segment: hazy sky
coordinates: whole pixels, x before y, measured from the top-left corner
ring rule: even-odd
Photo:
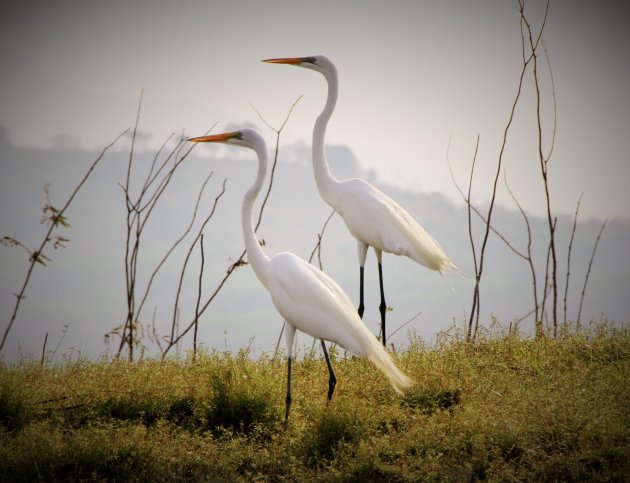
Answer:
[[[15,2],[4,5],[0,17],[0,121],[14,144],[44,146],[64,144],[99,149],[134,120],[140,89],[146,89],[140,129],[148,134],[147,147],[157,146],[172,132],[202,133],[217,120],[220,129],[250,121],[262,127],[271,142],[273,133],[263,126],[248,103],[252,102],[271,123],[279,125],[292,101],[304,93],[284,134],[283,142],[310,141],[313,123],[325,100],[325,84],[322,77],[310,71],[260,63],[261,58],[325,53],[338,64],[341,86],[338,106],[329,127],[328,142],[347,145],[365,166],[375,170],[379,178],[416,191],[439,191],[457,198],[446,165],[447,145],[459,181],[465,184],[477,134],[481,136],[478,166],[482,174],[493,172],[503,131],[516,90],[521,61],[520,28],[516,1],[297,1],[233,2],[199,1],[171,2],[137,1],[92,2],[64,0],[53,2]],[[552,0],[544,40],[551,59],[557,95],[557,138],[550,168],[554,207],[561,213],[572,213],[581,191],[583,216],[627,216],[630,199],[626,185],[630,177],[630,105],[629,6],[617,1],[585,2]],[[531,78],[528,80],[504,163],[516,193],[533,213],[542,213]],[[542,61],[544,144],[548,149],[552,130],[550,74]],[[526,7],[531,24],[539,27],[545,2],[528,1]],[[488,190],[488,178],[479,178],[481,199]]]
[[[516,0],[450,1],[297,1],[277,0],[250,2],[186,1],[181,2],[129,1],[94,2],[62,0],[54,2],[13,2],[0,8],[0,123],[14,145],[100,149],[134,122],[141,88],[145,90],[141,120],[141,148],[154,150],[173,132],[200,135],[216,122],[221,130],[248,123],[259,127],[271,145],[275,134],[260,122],[250,102],[274,125],[279,126],[292,103],[303,94],[283,134],[282,143],[310,143],[313,124],[325,101],[326,87],[323,77],[305,69],[260,63],[263,58],[325,54],[337,64],[341,83],[338,105],[328,128],[327,143],[347,146],[373,178],[416,192],[439,192],[458,200],[446,162],[448,148],[457,180],[466,185],[476,139],[480,135],[475,201],[487,200],[504,130],[517,89],[521,65],[521,34]],[[630,28],[630,7],[617,1],[589,2],[552,0],[543,39],[551,62],[557,98],[557,137],[549,167],[553,212],[572,215],[582,191],[582,219],[620,217],[629,223],[630,137]],[[112,311],[124,309],[117,262],[112,263],[111,300],[100,293],[100,272],[84,269],[94,261],[79,254],[92,249],[91,242],[81,245],[82,229],[72,231],[72,249],[55,254],[55,268],[39,275],[29,291],[31,301],[20,316],[21,329],[35,331],[31,341],[38,351],[45,333],[59,334],[64,324],[71,324],[67,344],[100,344],[103,333],[120,319],[104,312],[87,324],[98,303]],[[505,152],[504,164],[511,187],[530,214],[543,214],[533,82],[529,71]],[[435,334],[455,311],[459,317],[468,305],[468,290],[453,293],[407,260],[388,257],[388,271],[410,291],[429,283],[421,292],[450,311],[446,316],[422,302],[423,329]],[[12,188],[41,196],[41,183],[65,176],[57,162],[33,173],[9,159],[0,159],[0,178]],[[606,295],[592,306],[604,313],[624,304],[627,287],[627,260],[622,257],[613,272],[594,274],[594,293]],[[335,277],[355,300],[355,245],[333,220],[328,237],[336,243],[334,254],[352,262],[352,269],[331,265]],[[549,152],[553,129],[553,100],[547,60],[540,58],[544,152]],[[24,227],[14,220],[32,218],[12,196],[6,196],[0,232],[25,236]],[[22,279],[23,264],[5,247],[0,262],[5,297],[12,301],[13,281]],[[316,199],[320,214],[292,210],[300,236],[314,237],[327,211]],[[465,221],[448,218],[438,227],[453,235],[440,240],[445,246],[465,239]],[[602,257],[617,254],[620,236],[611,222],[601,249]],[[546,2],[529,0],[525,13],[535,30],[540,27]],[[207,329],[221,331],[230,317],[251,318],[251,312],[229,308],[224,322],[214,312]],[[489,271],[490,283],[509,289],[516,279],[501,270]],[[401,323],[419,310],[416,303],[407,309],[397,300],[394,319]],[[265,294],[247,270],[251,284],[234,281],[232,290],[254,290],[259,297]],[[98,245],[101,266],[108,249],[118,261],[120,242]],[[233,201],[223,203],[237,218],[241,192],[232,190]],[[98,208],[114,223],[116,205],[104,203]],[[514,209],[502,181],[499,187],[499,202]],[[277,249],[303,250],[304,246],[279,239]],[[120,176],[110,181],[99,178],[98,189],[115,189]],[[467,269],[467,250],[455,250],[454,258]],[[85,286],[83,292],[68,286],[60,273]],[[157,241],[168,241],[174,232],[163,229]],[[203,146],[196,152],[208,154],[221,146]],[[598,275],[614,288],[606,290],[596,283]],[[484,309],[498,314],[499,302],[492,302]],[[93,152],[66,156],[94,160]],[[177,202],[187,194],[188,185],[176,192]],[[96,227],[77,216],[77,226]],[[267,299],[269,320],[278,320]],[[242,337],[255,336],[256,331],[242,329]],[[422,214],[439,207],[422,205]],[[499,315],[505,321],[516,315],[511,312]],[[234,223],[235,237],[240,242],[239,225]],[[275,342],[276,326],[268,339]],[[403,204],[404,193],[394,189]],[[231,149],[229,157],[243,156]]]

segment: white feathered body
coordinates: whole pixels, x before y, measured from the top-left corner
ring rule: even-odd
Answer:
[[[399,391],[412,385],[412,381],[397,368],[386,351],[375,337],[366,327],[358,315],[356,310],[344,291],[325,273],[291,253],[283,252],[271,258],[266,270],[266,279],[273,303],[280,314],[295,328],[316,338],[330,341],[359,356],[368,358],[387,376],[395,390]]]
[[[384,252],[399,255],[404,255],[429,268],[443,273],[454,266],[438,243],[401,207],[393,200],[370,184],[359,178],[354,178],[339,182],[334,208],[342,217],[352,235],[366,244]]]

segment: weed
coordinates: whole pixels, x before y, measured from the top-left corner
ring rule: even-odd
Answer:
[[[630,366],[630,330],[599,329],[594,332],[565,333],[560,341],[544,338],[537,340],[494,334],[473,343],[457,340],[442,342],[432,349],[418,342],[397,354],[399,364],[417,380],[414,390],[399,398],[375,369],[361,359],[337,357],[334,363],[339,382],[333,401],[326,402],[327,373],[324,362],[312,355],[294,365],[295,398],[288,430],[281,430],[286,377],[284,360],[262,357],[254,361],[245,353],[198,352],[196,360],[143,361],[139,363],[76,360],[42,367],[38,360],[13,366],[0,365],[0,481],[349,481],[460,481],[484,479],[494,481],[625,481],[630,473],[630,388],[626,382]]]
[[[28,423],[29,413],[27,406],[14,384],[6,383],[0,384],[0,426],[10,433],[19,431]]]
[[[148,426],[155,424],[157,420],[163,417],[166,413],[166,405],[163,400],[156,398],[143,398],[137,394],[131,394],[120,397],[114,396],[110,397],[98,405],[96,412],[99,417],[110,418],[126,421],[139,421]]]
[[[427,414],[431,414],[438,409],[443,409],[451,410],[461,403],[461,390],[457,388],[455,389],[438,390],[426,389],[407,393],[402,400],[402,404],[414,409],[417,409]]]
[[[187,429],[194,429],[202,426],[202,419],[199,415],[199,407],[201,404],[194,398],[190,396],[176,397],[170,404],[166,416],[169,421],[178,426]]]
[[[354,408],[339,404],[331,404],[322,410],[316,417],[304,441],[303,446],[305,461],[308,466],[314,467],[321,463],[333,460],[338,450],[343,446],[352,447],[361,437],[365,432],[365,427]]]
[[[211,383],[213,390],[206,416],[208,425],[211,430],[220,432],[225,429],[248,434],[259,424],[271,424],[277,420],[277,414],[271,409],[269,393],[257,392],[235,376],[231,369],[216,373]]]

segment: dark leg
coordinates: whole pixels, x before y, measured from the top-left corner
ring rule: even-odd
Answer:
[[[379,261],[378,265],[379,279],[381,300],[380,304],[379,309],[381,316],[381,333],[383,346],[387,347],[386,346],[386,324],[385,320],[387,308],[385,301],[384,293],[382,269],[382,265]]]
[[[363,317],[364,309],[364,267],[360,265],[360,301],[358,309],[358,313],[361,319]]]
[[[336,377],[333,370],[327,350],[323,339],[321,343],[326,362],[328,367],[329,375],[329,384],[328,397],[327,395],[328,400],[331,400],[336,384]]]
[[[292,360],[289,356],[287,366],[287,388],[286,401],[285,420],[284,425],[286,431],[288,424],[289,412],[292,400],[291,395],[291,364]]]

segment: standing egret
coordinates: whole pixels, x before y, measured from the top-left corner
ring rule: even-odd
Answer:
[[[277,64],[286,64],[306,68],[321,73],[327,81],[328,89],[326,105],[314,124],[312,147],[312,160],[315,179],[320,195],[343,219],[350,232],[358,241],[358,254],[360,269],[360,300],[358,310],[361,319],[364,311],[364,268],[368,247],[373,247],[377,258],[381,301],[380,306],[382,343],[386,347],[386,337],[385,324],[387,306],[385,302],[382,263],[382,252],[404,255],[425,266],[442,274],[457,267],[447,256],[438,243],[399,205],[389,197],[364,180],[356,178],[340,181],[331,174],[325,154],[324,141],[327,124],[334,110],[338,95],[338,79],[337,70],[333,63],[326,56],[318,56],[267,59],[262,62]]]
[[[263,138],[254,130],[245,128],[238,131],[192,138],[191,142],[217,142],[250,148],[257,153],[259,164],[256,180],[245,194],[242,205],[242,228],[248,259],[257,277],[269,292],[274,305],[286,322],[287,370],[287,385],[285,419],[287,425],[291,400],[291,368],[293,344],[296,328],[320,340],[328,340],[359,356],[368,358],[386,375],[395,390],[400,393],[413,384],[412,380],[400,371],[372,333],[364,325],[346,294],[332,279],[323,272],[292,253],[282,252],[270,258],[263,251],[255,235],[252,213],[255,200],[261,189],[267,172],[268,152]],[[325,351],[329,374],[329,400],[334,389],[335,375]]]

